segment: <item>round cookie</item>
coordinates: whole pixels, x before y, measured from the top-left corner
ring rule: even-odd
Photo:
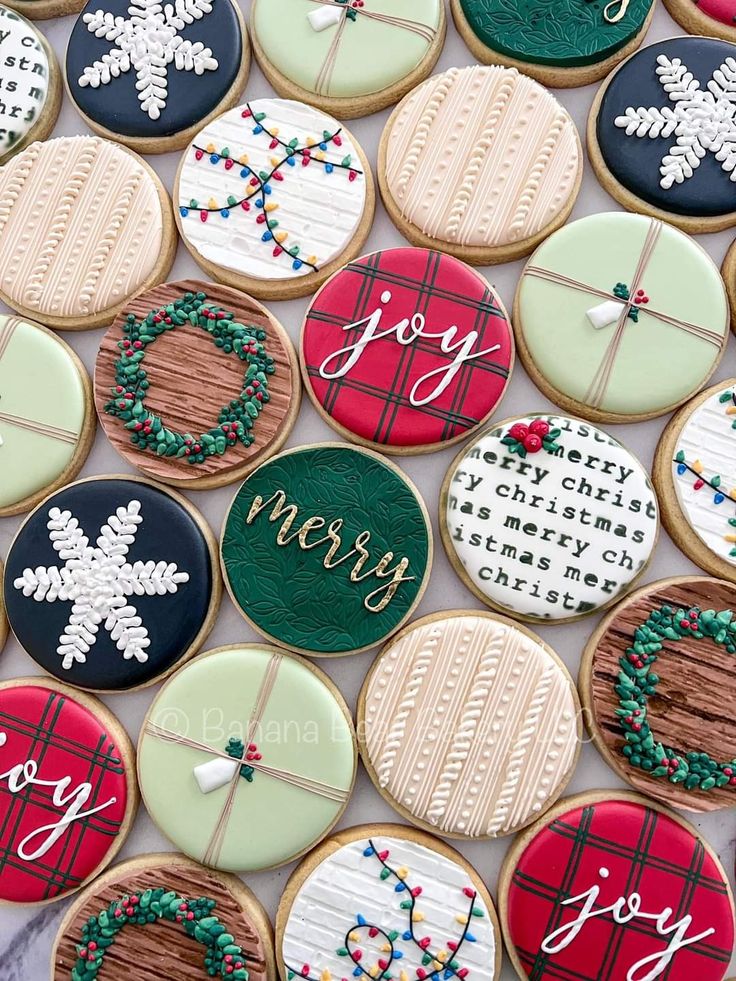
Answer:
[[[578,133],[567,111],[544,87],[512,68],[474,66],[451,69],[430,79],[413,90],[393,112],[383,132],[379,149],[378,177],[384,205],[400,232],[414,245],[445,252],[477,265],[505,262],[524,256],[568,218],[579,190],[582,174],[582,153]]]
[[[183,148],[206,122],[237,104],[247,78],[250,65],[250,48],[240,8],[233,0],[183,0],[175,5],[162,3],[158,0],[104,0],[89,0],[72,29],[66,53],[66,79],[69,96],[85,122],[98,134],[124,144],[141,153],[158,153]]]
[[[0,5],[0,164],[7,162],[11,155],[19,151],[33,141],[46,139],[53,128],[59,113],[62,91],[60,69],[54,52],[44,35],[10,6]]]
[[[176,245],[168,195],[153,169],[131,151],[95,137],[78,136],[60,138],[30,145],[0,169],[0,298],[21,315],[41,320],[48,326],[65,330],[90,329],[110,323],[120,308],[133,296],[164,279],[172,263]]]
[[[8,627],[7,618],[5,612],[5,606],[3,596],[3,591],[2,587],[4,578],[4,567],[2,561],[0,561],[0,652],[2,652],[8,633]]]
[[[367,115],[393,104],[430,74],[440,55],[446,35],[446,19],[443,0],[252,0],[251,29],[256,57],[267,79],[281,96],[308,102],[342,119]]]
[[[458,29],[475,58],[486,64],[501,64],[516,68],[546,85],[554,87],[571,87],[589,84],[603,78],[623,59],[639,47],[649,27],[654,9],[653,0],[617,0],[581,3],[577,0],[563,0],[551,7],[543,0],[527,0],[522,4],[510,4],[500,0],[451,0],[451,9]]]
[[[736,240],[730,246],[724,258],[721,268],[721,272],[725,285],[731,312],[731,327],[732,331],[736,332]]]
[[[669,810],[638,795],[613,791],[584,793],[561,801],[548,814],[514,841],[502,867],[499,891],[499,911],[508,954],[519,977],[548,981],[577,981],[581,978],[686,981],[721,981],[727,973],[734,942],[734,898],[724,870],[712,849],[696,829]]]
[[[241,873],[276,867],[296,858],[318,843],[342,815],[354,785],[357,761],[354,729],[347,706],[329,678],[311,663],[273,647],[244,644],[209,651],[175,674],[157,695],[142,726],[138,747],[138,771],[143,799],[155,824],[184,852],[204,865]]]
[[[564,664],[538,636],[507,619],[469,611],[450,611],[427,616],[405,627],[380,654],[367,675],[358,699],[357,728],[362,759],[377,789],[402,816],[422,828],[447,836],[467,839],[490,838],[512,833],[534,820],[559,797],[572,774],[578,757],[582,730],[577,692]]]
[[[5,6],[18,12],[32,20],[54,18],[76,13],[84,6],[84,0],[6,0]]]
[[[175,977],[181,981],[201,981],[206,975],[234,981],[275,981],[276,973],[271,926],[265,911],[251,890],[235,877],[205,869],[181,855],[159,853],[131,859],[112,868],[81,894],[66,912],[58,931],[52,955],[51,981],[91,981],[99,976],[107,981],[149,981],[154,971],[158,977]],[[231,942],[218,945],[218,937],[228,935]]]
[[[24,522],[11,545],[6,561],[4,592],[8,620],[21,645],[43,670],[77,687],[105,692],[135,689],[158,681],[199,649],[211,629],[219,607],[221,589],[215,541],[203,518],[186,499],[138,477],[100,476],[68,485],[45,500]]]
[[[209,489],[240,479],[284,445],[299,412],[301,389],[297,357],[287,333],[273,315],[254,299],[227,287],[191,280],[161,285],[129,302],[102,340],[95,369],[95,400],[101,423],[112,444],[127,462],[153,478],[188,489]]]
[[[305,445],[278,455],[248,476],[233,500],[223,526],[221,554],[226,585],[241,614],[260,634],[294,651],[320,656],[356,653],[381,643],[410,617],[424,591],[432,562],[432,537],[429,516],[417,489],[398,468],[374,452],[340,444]]]
[[[643,573],[654,551],[658,533],[658,503],[648,475],[636,458],[617,440],[592,425],[571,417],[536,414],[505,420],[463,448],[450,466],[442,487],[440,503],[440,529],[447,556],[467,587],[487,606],[523,620],[560,623],[575,620],[615,603]]]
[[[177,223],[182,239],[198,264],[215,279],[264,299],[288,299],[310,294],[345,263],[359,254],[371,227],[375,208],[375,192],[369,163],[360,145],[337,121],[310,106],[286,100],[260,98],[225,113],[201,129],[181,159],[174,187]]]
[[[101,702],[49,679],[21,678],[0,683],[0,903],[42,904],[64,897],[84,886],[109,864],[125,842],[137,808],[138,796],[134,772],[134,750],[124,729],[115,716]]]
[[[295,870],[288,882],[276,916],[276,953],[282,977],[314,981],[351,976],[412,978],[433,977],[477,981],[493,981],[501,975],[501,941],[497,918],[490,895],[478,873],[462,855],[433,836],[396,824],[367,824],[340,831],[312,852]]]
[[[662,506],[662,519],[671,537],[686,556],[712,575],[736,582],[736,471],[733,454],[736,436],[736,379],[721,382],[703,392],[681,409],[664,430],[657,447],[652,474]]]
[[[535,251],[520,278],[514,306],[514,321],[520,357],[533,380],[546,396],[567,411],[598,422],[637,422],[671,411],[701,388],[721,360],[729,335],[729,309],[720,273],[707,253],[692,239],[671,226],[645,216],[614,212],[588,216],[560,228]]]
[[[509,318],[496,292],[480,274],[452,256],[413,247],[381,250],[353,261],[329,280],[312,300],[301,330],[300,358],[306,389],[318,411],[337,432],[359,444],[390,453],[409,454],[436,451],[461,440],[487,421],[505,393],[515,357]]]
[[[581,663],[580,690],[597,748],[617,774],[645,794],[686,810],[704,812],[733,806],[736,801],[736,713],[731,695],[733,656],[736,651],[736,622],[732,623],[736,601],[736,588],[727,582],[701,577],[680,577],[651,583],[632,594],[608,614],[590,638]]]
[[[731,41],[736,41],[736,11],[731,0],[663,0],[665,7],[670,15],[690,34],[721,38]]]
[[[84,366],[72,349],[54,333],[39,325],[17,317],[0,315],[0,489],[0,518],[29,510],[47,495],[75,478],[84,464],[94,439],[95,425],[90,381]]]
[[[592,105],[588,123],[588,153],[595,172],[604,189],[627,209],[659,218],[693,234],[715,232],[736,225],[736,207],[732,177],[736,158],[736,148],[731,139],[736,101],[736,69],[731,67],[736,56],[736,45],[709,37],[677,37],[652,44],[631,56],[603,83]]]

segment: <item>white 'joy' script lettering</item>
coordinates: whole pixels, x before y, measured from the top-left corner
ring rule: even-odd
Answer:
[[[646,920],[654,923],[657,934],[663,938],[670,938],[666,948],[643,957],[631,966],[626,975],[627,981],[652,981],[663,973],[679,950],[692,945],[714,933],[716,928],[710,928],[690,937],[685,936],[692,923],[692,916],[688,914],[677,921],[671,921],[673,909],[667,906],[659,913],[647,912],[641,909],[642,899],[639,893],[634,892],[628,897],[621,897],[609,906],[596,907],[601,887],[595,884],[591,889],[577,896],[562,901],[562,905],[570,905],[583,901],[583,906],[576,919],[554,931],[543,940],[541,947],[545,953],[553,954],[569,946],[578,936],[586,923],[593,918],[611,914],[615,923],[623,926],[634,919]],[[599,875],[605,880],[610,874],[608,868],[600,868]],[[650,969],[644,974],[639,972],[646,968]]]
[[[81,810],[92,794],[92,785],[85,781],[70,790],[73,778],[68,776],[55,780],[44,780],[37,777],[38,765],[33,759],[24,762],[16,764],[0,774],[0,781],[6,780],[10,793],[18,793],[29,785],[52,788],[52,802],[56,808],[67,808],[57,821],[42,826],[30,832],[19,844],[17,850],[18,857],[25,861],[33,861],[45,855],[53,845],[73,822],[90,816],[109,807],[116,802],[116,798],[112,797],[104,803],[85,811]],[[30,842],[40,836],[42,840],[34,850],[27,851]],[[0,731],[0,747],[4,746],[7,740],[7,734]]]
[[[439,339],[441,352],[454,356],[453,360],[424,374],[414,383],[409,394],[410,403],[417,407],[431,403],[445,391],[464,364],[500,350],[499,343],[481,351],[471,351],[479,336],[477,331],[471,329],[463,339],[456,339],[459,329],[453,325],[440,332],[427,332],[424,314],[416,312],[409,318],[404,318],[392,327],[379,331],[380,322],[383,315],[383,307],[379,306],[367,317],[344,326],[343,332],[363,327],[362,334],[357,341],[334,352],[325,359],[319,369],[320,376],[327,380],[343,377],[356,365],[370,343],[394,335],[401,346],[409,346],[419,338]],[[432,379],[437,381],[427,394],[420,396],[420,388]],[[393,295],[386,289],[381,295],[381,304],[387,304]],[[338,363],[343,355],[349,355],[344,364],[331,371],[330,362]]]

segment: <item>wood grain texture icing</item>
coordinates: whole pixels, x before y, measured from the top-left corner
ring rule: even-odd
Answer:
[[[475,66],[461,69],[453,68],[424,82],[403,101],[389,125],[386,153],[386,184],[402,216],[426,235],[461,246],[482,247],[502,246],[532,237],[556,219],[574,192],[580,164],[577,133],[569,114],[545,88],[513,69]]]
[[[366,683],[360,702],[364,720],[364,749],[379,788],[419,822],[437,832],[476,838],[510,833],[539,815],[559,795],[565,777],[574,763],[578,747],[577,700],[572,681],[561,663],[530,633],[486,614],[429,617],[404,631],[379,657]]]
[[[75,136],[33,144],[0,169],[0,288],[12,305],[52,317],[87,318],[124,301],[144,284],[159,262],[163,247],[163,216],[158,187],[141,160],[112,143],[91,137]]]

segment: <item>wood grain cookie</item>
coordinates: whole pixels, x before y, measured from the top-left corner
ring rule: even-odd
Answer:
[[[95,403],[103,429],[116,451],[129,463],[150,476],[175,486],[207,490],[242,478],[280,449],[291,431],[299,410],[301,387],[296,353],[285,330],[271,313],[254,299],[229,287],[192,280],[163,284],[129,302],[102,339],[95,370]],[[138,371],[127,372],[130,364],[138,365]]]
[[[679,577],[652,583],[632,594],[606,617],[587,643],[580,672],[579,687],[595,744],[611,767],[639,791],[685,810],[704,812],[733,806],[736,801],[736,726],[734,658],[736,651],[736,626],[732,612],[736,607],[736,587],[724,581],[702,577]]]
[[[207,870],[181,855],[162,853],[132,859],[115,866],[82,893],[67,912],[59,927],[52,956],[52,981],[68,981],[72,977],[103,978],[107,981],[148,981],[151,977],[176,978],[180,981],[199,981],[209,975],[254,981],[274,981],[276,976],[271,923],[255,895],[236,877]],[[217,944],[217,936],[231,935],[230,945]],[[101,921],[106,914],[113,927],[102,926]],[[112,937],[101,931],[113,929]],[[101,935],[106,943],[98,944]]]

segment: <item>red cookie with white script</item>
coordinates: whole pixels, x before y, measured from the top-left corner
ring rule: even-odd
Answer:
[[[306,389],[319,412],[336,431],[353,442],[388,453],[413,454],[439,450],[468,436],[490,418],[504,395],[514,362],[514,341],[508,316],[496,292],[480,274],[454,257],[425,249],[405,247],[380,251],[354,260],[328,280],[313,299],[302,328],[300,355]]]
[[[108,865],[123,845],[137,808],[138,794],[134,775],[133,746],[118,720],[101,702],[49,679],[20,678],[0,683],[0,903],[41,904],[56,900],[81,888]]]
[[[515,840],[503,864],[499,889],[500,916],[508,952],[519,978],[548,981],[721,981],[727,974],[733,948],[735,930],[733,896],[724,870],[715,854],[692,826],[668,809],[636,794],[613,792],[589,792],[559,802],[544,817]]]

